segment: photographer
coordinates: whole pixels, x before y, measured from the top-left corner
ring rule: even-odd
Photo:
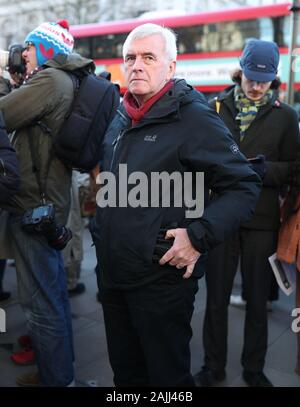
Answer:
[[[54,154],[52,143],[60,128],[73,100],[74,90],[72,79],[66,71],[88,68],[93,62],[72,52],[74,40],[68,29],[68,23],[64,20],[55,23],[44,23],[28,34],[25,40],[26,47],[21,56],[26,69],[24,81],[19,81],[19,87],[0,99],[0,106],[9,132],[15,131],[13,142],[20,162],[21,178],[21,190],[4,205],[12,213],[9,220],[10,234],[15,256],[18,280],[20,301],[25,311],[30,336],[36,356],[38,368],[38,374],[23,375],[17,379],[17,384],[25,386],[67,386],[73,383],[74,378],[73,363],[74,359],[71,320],[64,268],[60,251],[70,238],[70,234],[64,226],[67,220],[70,205],[71,169],[66,167]],[[3,77],[0,81],[0,95],[9,90]]]

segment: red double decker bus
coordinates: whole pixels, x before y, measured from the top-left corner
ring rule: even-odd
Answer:
[[[112,74],[112,80],[120,84],[122,90],[125,86],[122,59],[122,46],[128,33],[138,25],[148,22],[157,23],[171,28],[177,33],[178,56],[176,76],[185,78],[192,85],[204,93],[211,93],[220,91],[230,84],[230,71],[239,66],[239,57],[246,41],[251,38],[276,41],[280,49],[281,59],[279,70],[279,75],[285,89],[288,73],[288,48],[290,33],[290,3],[255,7],[247,7],[179,16],[148,19],[135,19],[74,26],[71,27],[71,31],[75,38],[75,49],[84,56],[92,58],[95,62],[99,71],[108,69]],[[300,75],[296,75],[295,87],[300,90]]]

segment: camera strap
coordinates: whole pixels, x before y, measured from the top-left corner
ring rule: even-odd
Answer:
[[[53,151],[53,149],[51,150],[47,165],[47,169],[46,173],[45,182],[42,182],[41,171],[41,163],[34,145],[34,141],[33,136],[29,131],[28,136],[29,145],[32,161],[32,170],[36,177],[39,189],[39,191],[41,199],[41,203],[44,204],[46,203],[46,191],[48,174],[50,169],[51,163],[54,156]]]

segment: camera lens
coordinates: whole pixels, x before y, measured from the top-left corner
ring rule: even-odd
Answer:
[[[71,230],[64,226],[60,227],[56,227],[56,229],[54,233],[51,237],[48,235],[48,242],[50,246],[57,250],[63,250],[71,239],[72,238],[72,234]]]

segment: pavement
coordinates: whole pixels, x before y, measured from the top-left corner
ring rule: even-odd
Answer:
[[[96,263],[95,253],[88,230],[84,232],[84,246],[85,256],[82,265],[81,281],[86,285],[86,290],[83,294],[70,298],[71,306],[76,360],[75,364],[76,380],[76,387],[106,387],[113,386],[113,376],[108,359],[102,310],[96,296],[97,290],[96,277],[94,270]],[[269,339],[265,370],[266,374],[276,387],[300,387],[300,376],[294,373],[296,354],[296,334],[291,331],[292,318],[291,313],[294,306],[294,295],[288,297],[280,293],[280,299],[273,306],[273,310],[269,314]],[[12,387],[16,386],[15,380],[18,375],[33,370],[35,366],[18,366],[13,364],[9,358],[12,351],[18,350],[17,338],[21,335],[26,333],[26,324],[24,314],[18,301],[15,267],[7,266],[4,281],[4,288],[12,292],[12,297],[9,301],[0,303],[0,307],[6,311],[6,333],[0,333],[0,387]],[[244,310],[229,306],[229,325],[227,379],[219,386],[224,387],[246,387],[241,377],[242,369],[240,363],[243,335]],[[204,278],[199,283],[199,290],[196,297],[195,308],[192,324],[194,334],[191,343],[192,365],[192,373],[196,373],[201,368],[203,359],[202,339],[202,325],[205,306],[206,294]],[[240,289],[240,283],[237,277],[234,287],[234,293],[238,293]]]

